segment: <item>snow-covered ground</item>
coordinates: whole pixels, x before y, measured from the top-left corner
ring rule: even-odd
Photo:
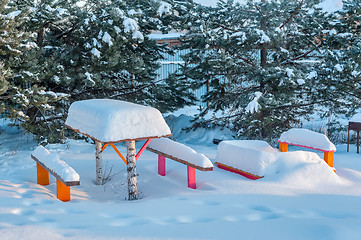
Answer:
[[[66,144],[47,145],[48,150],[56,153],[80,174],[80,186],[71,187],[72,201],[63,203],[57,199],[55,179],[51,176],[49,186],[36,185],[36,166],[30,155],[37,145],[29,136],[14,128],[7,127],[5,120],[0,119],[0,219],[0,240],[15,239],[137,239],[320,239],[361,239],[361,155],[356,153],[355,146],[351,145],[349,154],[346,150],[346,145],[337,145],[334,163],[337,172],[327,171],[301,165],[285,165],[271,175],[255,181],[250,180],[239,175],[215,168],[213,172],[197,172],[197,190],[187,188],[186,166],[167,159],[167,175],[163,177],[157,174],[157,155],[147,151],[137,160],[138,184],[142,199],[135,201],[127,201],[126,172],[125,164],[110,147],[106,149],[103,156],[104,169],[112,177],[104,186],[95,186],[95,146],[84,141],[68,140]],[[212,137],[229,138],[229,134],[217,130],[209,131],[201,130],[196,133],[182,133],[179,128],[188,119],[184,114],[174,118],[171,128],[177,140],[204,154],[214,163],[218,146],[211,144]],[[118,144],[120,151],[125,152],[125,145]],[[290,146],[290,150],[301,150]],[[142,143],[135,145],[140,148]]]

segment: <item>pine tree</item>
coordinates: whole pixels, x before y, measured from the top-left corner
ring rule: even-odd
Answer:
[[[22,29],[22,25],[28,20],[27,12],[20,8],[12,1],[9,2],[3,1],[0,7],[0,33],[1,37],[0,48],[0,55],[1,87],[0,96],[1,100],[0,107],[0,112],[10,119],[14,120],[14,124],[19,124],[26,127],[31,120],[28,114],[28,110],[37,105],[38,110],[50,108],[49,101],[58,97],[53,97],[53,93],[45,92],[43,88],[39,88],[33,81],[33,73],[24,68],[25,59],[27,59],[26,52],[35,45],[31,42],[28,33]]]
[[[12,97],[10,93],[13,87],[15,87],[11,81],[13,74],[11,67],[13,66],[13,62],[16,57],[20,52],[21,37],[18,36],[22,34],[16,30],[16,18],[19,14],[13,9],[9,9],[7,6],[7,1],[2,1],[0,5],[0,63],[0,96],[1,100],[0,107],[0,113],[4,113],[7,108],[6,101]]]
[[[62,93],[51,91],[42,82],[45,71],[44,66],[39,58],[39,54],[42,50],[39,43],[39,35],[36,31],[36,25],[40,26],[42,24],[41,19],[34,18],[38,14],[43,17],[40,5],[44,2],[25,1],[10,1],[6,9],[11,9],[15,27],[6,33],[9,37],[13,34],[17,34],[17,41],[20,41],[18,54],[11,62],[11,68],[13,75],[11,81],[13,87],[8,89],[6,100],[4,103],[7,116],[15,121],[14,123],[18,124],[30,132],[34,133],[36,138],[44,143],[51,142],[58,142],[64,140],[63,127],[59,123],[60,115],[58,114],[61,108],[58,108],[60,101],[66,99],[67,95]],[[33,21],[38,24],[32,26]]]
[[[324,63],[324,71],[318,74],[323,78],[327,84],[326,86],[332,91],[323,94],[329,94],[329,98],[334,100],[330,106],[334,113],[340,113],[349,115],[361,107],[361,24],[361,0],[354,0],[352,1],[344,1],[342,10],[337,12],[333,13],[335,20],[330,23],[330,27],[324,33],[325,42],[327,42],[328,49],[324,53],[328,60]]]
[[[190,24],[188,33],[184,38],[183,48],[191,49],[190,53],[184,56],[185,64],[183,71],[193,83],[195,89],[205,85],[210,89],[203,99],[208,105],[200,115],[199,119],[209,111],[219,111],[223,113],[221,117],[215,117],[202,123],[207,124],[213,124],[226,125],[234,129],[240,137],[264,139],[277,138],[281,132],[291,127],[300,125],[300,119],[313,112],[315,108],[327,104],[328,99],[322,98],[329,93],[329,89],[324,89],[325,85],[320,78],[315,77],[314,73],[324,71],[326,67],[318,63],[324,62],[323,53],[328,48],[324,42],[324,30],[328,25],[331,16],[323,12],[317,7],[318,1],[281,1],[263,0],[259,2],[249,1],[245,4],[234,3],[233,1],[219,1],[217,7],[213,8],[197,6],[188,20]]]
[[[163,31],[167,28],[157,14],[161,3],[157,1],[121,1],[117,0],[109,1],[85,0],[83,6],[78,5],[75,0],[60,0],[43,1],[19,0],[11,3],[27,15],[26,21],[18,25],[20,30],[27,33],[28,48],[23,51],[21,61],[16,65],[17,71],[16,81],[25,89],[29,90],[30,97],[23,99],[29,101],[23,111],[23,127],[36,135],[38,139],[44,143],[62,141],[67,133],[64,124],[68,108],[73,101],[94,98],[109,98],[129,101],[153,106],[165,111],[190,102],[186,97],[189,93],[181,88],[179,83],[172,80],[156,80],[156,71],[163,53],[172,51],[165,45],[158,45],[154,40],[147,38],[150,31],[159,30]],[[16,105],[15,101],[19,102],[21,98],[17,97],[11,104]]]

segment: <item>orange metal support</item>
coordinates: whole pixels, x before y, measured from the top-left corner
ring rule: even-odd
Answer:
[[[331,167],[333,167],[333,164],[334,152],[324,152],[324,159],[327,164]]]
[[[282,152],[287,152],[287,147],[288,147],[287,143],[279,142],[279,150]]]
[[[127,161],[115,146],[113,143],[110,143],[110,144],[112,147],[117,153],[120,157],[125,163],[126,165],[127,163]]]
[[[104,144],[102,147],[101,152],[103,152],[109,144]]]
[[[49,172],[45,169],[38,163],[37,164],[37,183],[41,185],[49,185]]]
[[[70,186],[67,186],[62,183],[62,182],[57,179],[57,198],[62,201],[65,202],[70,201]]]
[[[136,160],[137,160],[146,148],[151,141],[153,139],[147,139],[147,140],[136,155]]]

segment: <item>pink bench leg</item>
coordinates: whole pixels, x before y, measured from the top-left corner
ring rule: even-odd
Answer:
[[[166,160],[164,156],[158,155],[158,174],[162,176],[165,176],[166,174]]]
[[[194,189],[196,189],[196,169],[192,167],[188,166],[187,167],[188,183],[188,187]]]

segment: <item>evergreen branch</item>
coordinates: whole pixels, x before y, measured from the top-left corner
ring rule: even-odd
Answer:
[[[12,98],[14,96],[5,95],[7,96],[0,96],[0,99],[3,100],[7,100]]]
[[[289,21],[293,19],[296,14],[301,8],[304,3],[304,0],[301,0],[301,1],[294,11],[292,13],[288,19],[286,19],[286,20],[280,27],[281,30]]]
[[[57,116],[49,117],[45,119],[44,120],[44,116],[43,115],[43,120],[33,121],[33,122],[37,124],[40,123],[45,123],[43,122],[47,123],[49,121],[58,120],[63,118],[63,116]]]
[[[285,105],[277,106],[272,108],[271,106],[269,109],[281,109],[294,108],[305,107],[310,106],[316,104],[326,103],[329,100],[320,100],[320,101],[304,103],[305,104],[299,104]]]
[[[226,26],[222,24],[216,23],[215,25],[222,28],[223,29],[235,32],[240,32],[240,31]]]
[[[47,127],[48,127],[50,132],[53,133],[54,133],[49,124],[45,116],[41,110],[37,107],[35,106],[38,110],[38,113],[39,111],[42,117],[43,117],[44,121],[45,122]]]
[[[251,65],[251,66],[255,66],[255,64],[251,62],[251,61],[239,56],[238,57],[238,58]]]
[[[296,14],[301,8],[304,3],[306,2],[303,1],[305,0],[302,0],[295,10],[294,10],[289,18],[281,25],[280,29],[282,29],[289,21],[293,19]],[[312,0],[308,0],[306,3],[308,3]]]
[[[139,92],[139,91],[144,89],[150,86],[159,82],[164,81],[164,79],[160,79],[149,83],[145,83],[137,86],[135,87],[125,87],[121,89],[115,89],[119,92],[123,92],[111,95],[110,98],[112,98],[120,96],[127,95],[131,93]],[[85,94],[94,94],[98,92],[107,93],[111,93],[115,91],[114,89],[93,88],[92,88],[89,88],[80,92],[74,93],[71,94],[71,98],[75,98],[77,96]],[[133,89],[135,89],[134,91],[128,92],[126,92]]]
[[[69,29],[70,30],[64,31],[56,36],[55,35],[55,39],[57,39],[57,40],[62,38],[64,36],[72,32],[77,29],[80,25],[81,24],[76,24],[76,25]]]
[[[288,108],[305,107],[310,106],[316,104],[326,103],[328,101],[326,100],[321,100],[323,101],[311,102],[310,102],[302,104],[284,105],[273,107],[274,108],[270,107],[267,109],[274,110],[286,109]],[[244,112],[240,112],[235,114],[227,116],[215,117],[211,118],[210,120],[216,121],[221,120],[225,120],[230,119],[241,116],[245,114]]]
[[[261,15],[262,17],[266,17],[265,16],[263,12],[258,6],[259,5],[254,4],[254,5],[257,10]]]
[[[283,61],[283,62],[279,64],[284,65],[292,63],[295,61],[306,57],[322,45],[323,45],[323,43],[319,43],[321,44],[315,46],[315,47],[301,55],[298,56],[290,60]]]
[[[244,9],[240,9],[241,12],[251,13],[255,13],[254,14],[258,12],[256,11],[255,11]]]
[[[113,98],[126,95],[133,94],[138,92],[146,88],[151,86],[151,85],[155,84],[164,80],[165,79],[159,79],[161,80],[154,81],[150,83],[140,85],[135,88],[126,88],[130,90],[132,89],[136,89],[130,92],[121,93],[110,96],[110,98]]]
[[[349,95],[354,97],[358,99],[361,99],[360,95],[361,96],[360,94],[355,94],[349,91],[343,91],[343,92],[348,94]]]

